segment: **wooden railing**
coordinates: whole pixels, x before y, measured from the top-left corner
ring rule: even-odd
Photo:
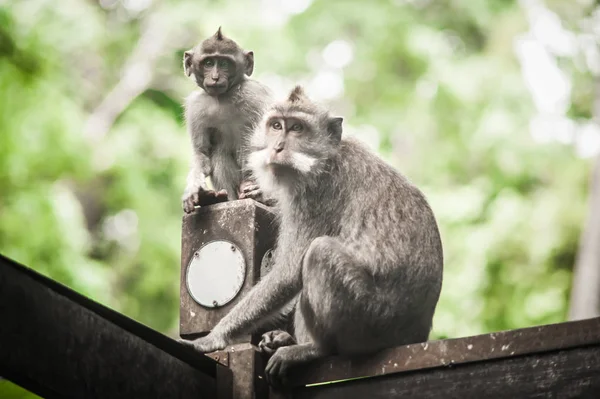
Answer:
[[[529,398],[600,398],[600,318],[493,333],[456,339],[442,340],[393,348],[363,358],[329,358],[294,371],[291,381],[294,387],[288,396],[295,398],[326,398],[330,399],[373,398]],[[351,379],[343,382],[327,384],[322,383]],[[311,384],[322,384],[315,386],[305,386]]]

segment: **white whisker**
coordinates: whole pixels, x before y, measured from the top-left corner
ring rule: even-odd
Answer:
[[[292,164],[294,168],[301,172],[306,173],[310,172],[313,166],[317,163],[317,159],[308,155],[298,152],[292,152],[291,159]]]

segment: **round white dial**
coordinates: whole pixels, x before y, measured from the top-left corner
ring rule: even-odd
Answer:
[[[223,306],[230,302],[239,293],[245,280],[246,268],[244,257],[239,248],[229,241],[219,240],[207,243],[195,252],[187,267],[186,278],[186,283],[188,291],[194,300],[202,306],[212,308]]]

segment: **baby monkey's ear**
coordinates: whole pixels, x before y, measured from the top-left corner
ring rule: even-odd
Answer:
[[[342,126],[343,118],[341,117],[333,117],[328,120],[327,130],[330,135],[334,141],[334,142],[338,143],[341,141],[342,131],[343,131]]]
[[[245,67],[245,73],[247,76],[251,76],[253,72],[254,64],[254,56],[253,51],[246,51],[245,53],[244,51]]]
[[[192,66],[193,50],[189,50],[184,52],[183,62],[184,70],[184,71],[187,77],[191,76],[192,70]]]

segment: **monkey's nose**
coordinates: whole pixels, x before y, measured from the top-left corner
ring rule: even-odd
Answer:
[[[275,151],[270,152],[266,163],[268,164],[277,163],[278,156],[279,152],[275,150]]]

